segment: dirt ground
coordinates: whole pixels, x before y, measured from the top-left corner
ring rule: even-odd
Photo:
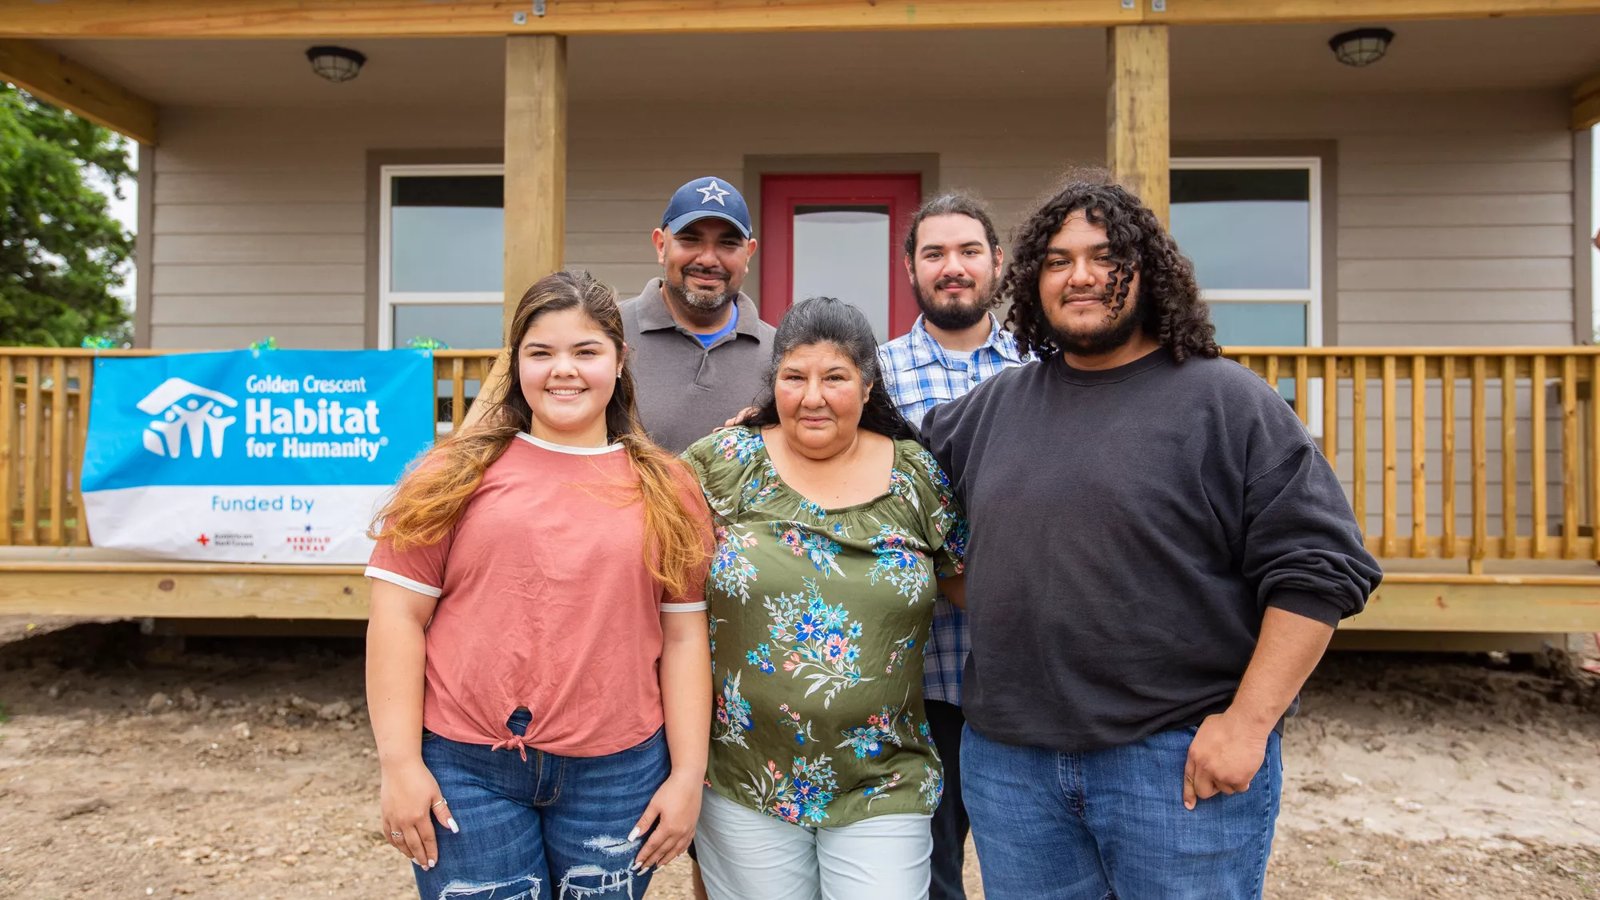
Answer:
[[[377,823],[377,769],[363,704],[360,642],[353,639],[188,639],[180,654],[174,641],[141,636],[135,624],[0,618],[0,897],[414,897],[407,863],[384,842]],[[1331,657],[1313,678],[1285,738],[1286,788],[1266,894],[1276,898],[1600,897],[1600,679],[1575,672],[1548,675],[1480,656],[1338,655]],[[682,862],[659,874],[649,895],[660,900],[688,897]],[[971,896],[981,897],[974,866]]]

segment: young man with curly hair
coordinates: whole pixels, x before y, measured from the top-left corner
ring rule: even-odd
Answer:
[[[1038,361],[994,376],[968,394],[927,413],[922,436],[949,476],[971,524],[966,595],[972,646],[963,682],[962,788],[991,898],[1260,897],[1282,785],[1278,733],[1340,619],[1360,611],[1381,577],[1332,469],[1282,397],[1254,374],[1222,358],[1190,264],[1152,213],[1126,190],[1099,177],[1069,182],[1021,227],[1001,289],[1020,348]]]

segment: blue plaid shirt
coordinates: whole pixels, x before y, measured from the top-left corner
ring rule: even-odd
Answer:
[[[916,427],[929,409],[960,397],[1000,370],[1023,364],[1013,334],[1002,330],[992,315],[989,339],[964,362],[954,359],[927,331],[920,315],[908,334],[879,346],[883,382],[900,412]],[[962,671],[971,643],[964,614],[942,598],[935,602],[933,625],[925,652],[924,698],[960,705]]]

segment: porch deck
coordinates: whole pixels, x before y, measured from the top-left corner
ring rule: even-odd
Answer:
[[[1600,347],[1517,348],[1234,348],[1227,355],[1279,386],[1336,469],[1387,575],[1365,612],[1344,625],[1353,631],[1480,635],[1600,631],[1600,545],[1593,527],[1600,509],[1600,420],[1592,400],[1600,375]],[[223,564],[153,560],[93,547],[77,490],[96,355],[147,355],[164,351],[103,351],[0,348],[0,383],[11,391],[0,412],[0,614],[127,616],[173,618],[363,619],[368,591],[359,566]],[[493,351],[438,351],[435,356],[441,432],[460,424],[469,398],[493,361]]]

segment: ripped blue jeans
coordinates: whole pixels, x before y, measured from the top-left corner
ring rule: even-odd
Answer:
[[[427,871],[413,867],[422,900],[578,900],[643,897],[651,876],[629,870],[646,837],[628,841],[628,835],[671,769],[663,729],[635,747],[605,756],[589,758],[555,756],[529,748],[525,762],[516,750],[492,751],[489,746],[461,743],[425,732],[422,744],[423,761],[435,778],[461,831],[457,834],[436,825],[439,854],[436,866]],[[516,735],[524,733],[530,717],[519,708],[507,724]]]

